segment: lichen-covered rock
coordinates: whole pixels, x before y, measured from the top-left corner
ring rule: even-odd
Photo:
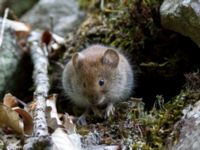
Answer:
[[[176,133],[178,138],[176,139],[178,140],[171,141],[172,146],[169,146],[169,149],[174,150],[199,150],[200,146],[199,138],[200,136],[200,111],[199,113],[200,107],[200,100],[193,105],[194,106],[190,105],[186,108],[183,111],[184,116],[182,118],[175,126],[174,132],[172,133]]]
[[[78,6],[74,0],[40,0],[32,9],[23,16],[22,16],[21,20],[26,22],[28,23],[34,28],[42,30],[49,29],[53,31],[53,32],[63,36],[67,33],[66,32],[70,31],[76,28],[81,21],[83,16],[83,13],[79,11]]]
[[[165,0],[162,4],[160,8],[161,20],[162,25],[166,28],[180,33],[185,36],[190,37],[200,48],[200,1],[196,0]]]
[[[0,96],[2,96],[2,91],[6,90],[9,85],[13,83],[13,79],[11,79],[14,73],[17,69],[18,63],[19,65],[20,55],[21,51],[19,51],[19,48],[17,44],[15,39],[13,37],[14,35],[10,29],[6,29],[4,34],[4,38],[2,44],[0,48]]]
[[[28,52],[22,44],[25,40],[28,32],[29,32],[29,27],[24,24],[19,22],[8,20],[6,20],[3,37],[2,43],[0,47],[0,101],[1,101],[5,93],[9,92],[19,98],[23,98],[29,91],[31,93],[30,88],[32,85],[32,65],[29,53]],[[0,18],[0,28],[1,30],[3,20],[4,19]]]

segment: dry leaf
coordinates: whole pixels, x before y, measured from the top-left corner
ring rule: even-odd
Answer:
[[[57,119],[55,118],[51,118],[51,114],[52,108],[48,106],[47,105],[46,111],[47,123],[48,127],[49,127],[54,130],[57,129],[58,125],[59,126],[57,122]]]
[[[71,137],[60,128],[57,128],[53,134],[52,133],[53,149],[55,149],[53,148],[60,150],[79,150],[81,149],[81,145],[79,143],[77,144],[75,140],[70,138]],[[79,141],[80,143],[80,138]]]
[[[30,108],[32,112],[33,111],[36,109],[37,104],[34,100],[34,102],[30,104]]]
[[[41,41],[47,45],[49,45],[49,44],[52,40],[52,34],[47,30],[42,33]]]
[[[12,109],[14,110],[22,117],[24,125],[24,133],[28,135],[31,135],[33,130],[33,120],[29,113],[25,111],[25,110],[18,107],[16,107]]]
[[[46,104],[47,107],[51,107],[50,116],[50,118],[48,119],[55,118],[57,120],[57,124],[60,125],[62,125],[62,123],[59,118],[57,110],[56,105],[57,94],[52,94],[52,96],[47,99]]]
[[[17,101],[16,97],[14,97],[11,93],[7,93],[7,95],[6,93],[3,99],[3,104],[11,108],[17,106],[18,105],[18,101]]]
[[[0,149],[3,149],[5,144],[4,143],[1,139],[0,141]]]
[[[30,33],[25,31],[16,31],[15,34],[16,39],[18,44],[20,47],[24,52],[28,51],[27,46],[27,39]]]
[[[28,25],[24,23],[20,22],[7,19],[6,22],[7,28],[10,28],[14,30],[15,31],[20,31],[29,33],[31,29],[30,25]]]
[[[76,133],[76,127],[71,118],[66,112],[64,116],[63,114],[63,125],[65,129],[69,134],[73,134]]]
[[[55,42],[61,45],[65,44],[66,42],[65,38],[62,37],[56,34],[52,34],[52,38],[53,38]]]
[[[1,102],[0,104],[0,127],[9,127],[14,131],[20,134],[23,134],[23,125],[22,121],[21,121],[19,116],[17,112],[13,111],[12,109],[7,106],[2,104]]]

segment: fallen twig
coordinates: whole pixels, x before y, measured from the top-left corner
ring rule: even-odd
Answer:
[[[49,89],[48,74],[48,70],[47,72],[48,66],[48,60],[43,50],[40,46],[38,40],[32,40],[38,38],[31,37],[32,41],[29,41],[31,45],[30,47],[31,49],[31,53],[32,59],[34,66],[34,72],[33,76],[36,89],[34,93],[34,98],[36,102],[36,108],[34,111],[34,127],[32,137],[29,138],[26,142],[24,149],[43,149],[50,148],[52,145],[51,137],[49,136],[47,123],[45,114],[46,106],[46,101],[48,94]],[[36,34],[32,34],[33,37]]]
[[[0,36],[0,47],[1,47],[3,39],[3,36],[5,28],[6,20],[8,16],[9,10],[9,8],[6,8],[4,15],[1,29]]]

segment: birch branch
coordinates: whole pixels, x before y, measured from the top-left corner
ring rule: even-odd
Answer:
[[[9,10],[10,9],[6,8],[3,19],[3,21],[0,34],[0,47],[1,47],[3,39],[4,32],[5,28],[6,20],[8,16]]]
[[[51,137],[50,136],[48,132],[48,128],[45,114],[46,108],[46,101],[48,94],[49,89],[48,70],[48,61],[47,57],[44,52],[44,50],[40,47],[39,42],[39,40],[34,40],[33,41],[34,37],[30,37],[32,38],[31,43],[31,55],[34,66],[34,72],[33,76],[36,89],[34,93],[34,98],[36,102],[36,108],[34,112],[34,124],[33,135],[29,139],[28,138],[24,147],[25,150],[30,149],[51,149],[52,143]],[[34,35],[35,34],[31,35],[34,36]]]

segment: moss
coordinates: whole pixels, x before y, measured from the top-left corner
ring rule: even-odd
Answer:
[[[134,149],[141,148],[145,150],[157,150],[166,149],[168,144],[173,141],[178,139],[178,134],[173,131],[175,123],[182,117],[182,111],[185,107],[198,101],[200,95],[198,91],[190,90],[184,90],[172,100],[158,107],[155,106],[151,111],[147,113],[144,109],[144,103],[139,99],[131,99],[126,102],[122,102],[117,105],[115,115],[111,117],[106,120],[97,118],[95,120],[95,116],[91,116],[87,118],[88,120],[88,125],[83,127],[79,127],[77,131],[85,136],[90,132],[96,132],[100,134],[101,136],[100,144],[106,144],[111,145],[120,143],[124,145],[130,146]]]

